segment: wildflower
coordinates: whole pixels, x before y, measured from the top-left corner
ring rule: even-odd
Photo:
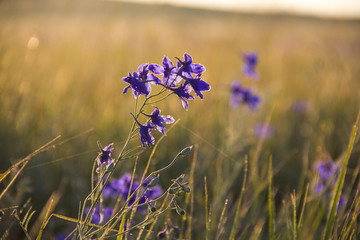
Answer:
[[[327,181],[331,179],[332,178],[336,179],[337,175],[337,168],[336,163],[330,160],[331,159],[326,159],[326,160],[318,162],[319,163],[315,164],[315,168],[317,171],[319,175],[322,180]]]
[[[113,143],[110,144],[104,148],[103,149],[101,145],[98,141],[98,145],[101,151],[101,152],[97,159],[98,164],[98,168],[97,168],[96,172],[99,173],[100,166],[104,163],[105,163],[107,167],[112,163],[114,162],[110,155],[113,149]]]
[[[203,65],[199,64],[194,64],[192,63],[193,59],[192,58],[189,54],[185,53],[184,56],[184,61],[182,61],[178,58],[177,57],[178,61],[179,75],[185,76],[185,78],[192,78],[191,73],[197,74],[201,74],[205,71],[205,67]]]
[[[274,133],[274,129],[271,125],[262,123],[259,123],[255,125],[254,130],[255,135],[259,138],[268,139],[272,137]]]
[[[161,84],[161,83],[160,79],[153,75],[154,74],[149,73],[148,64],[144,63],[146,64],[141,64],[138,68],[138,73],[139,77],[142,82],[149,82],[155,84]]]
[[[259,78],[259,74],[255,69],[256,66],[258,61],[258,57],[256,53],[253,52],[243,53],[243,58],[244,62],[242,70],[244,75],[247,77],[255,79],[257,79]]]
[[[132,195],[133,195],[129,201],[128,206],[132,205],[135,202],[137,194],[136,193],[134,194],[135,190],[139,188],[140,184],[138,180],[133,180],[132,187],[131,185],[132,175],[128,173],[125,173],[121,178],[111,181],[109,185],[107,187],[106,185],[107,196],[111,196],[115,198],[119,196],[121,196],[126,202],[128,198],[128,197]],[[148,187],[147,186],[151,181],[153,179],[149,178],[142,186],[146,190],[139,200],[139,204],[145,203],[147,199],[151,201],[160,196],[161,196],[162,192],[163,192],[160,186]]]
[[[324,192],[326,188],[327,184],[327,181],[325,181],[322,179],[318,179],[316,183],[315,182],[314,191],[315,193],[320,194]]]
[[[253,110],[256,110],[258,105],[260,102],[260,98],[256,95],[252,93],[250,89],[244,88],[241,85],[239,81],[234,81],[231,87],[230,104],[232,108],[237,108],[241,103],[246,104]]]
[[[344,197],[340,197],[339,200],[337,207],[337,211],[338,210],[342,207],[346,205],[346,199]]]
[[[309,112],[309,111],[311,107],[310,102],[309,102],[305,100],[299,100],[295,101],[291,104],[291,108],[290,108],[292,112],[296,114],[300,114]]]
[[[112,192],[112,196],[116,198],[120,196],[126,201],[128,197],[134,193],[137,188],[138,188],[139,184],[134,181],[133,182],[132,186],[131,187],[131,182],[132,178],[131,174],[127,173],[128,174],[124,174],[121,178],[113,180],[111,183]],[[136,198],[136,194],[134,194],[134,195],[129,201],[128,206],[132,205],[135,202]]]
[[[154,128],[150,122],[149,122],[145,125],[140,124],[133,114],[131,112],[131,114],[136,122],[140,128],[139,132],[140,136],[140,139],[142,143],[143,148],[150,147],[150,145],[154,145],[155,143],[155,139],[151,134],[151,132]]]
[[[147,197],[148,200],[153,200],[162,195],[163,192],[160,186],[156,185],[152,187],[148,187],[148,184],[151,182],[152,178],[149,178],[143,185],[144,188],[146,188],[146,190],[143,197],[141,198],[139,202],[140,204],[145,202]]]
[[[143,113],[144,115],[149,117],[151,118],[151,122],[152,126],[157,128],[163,135],[167,135],[165,133],[165,127],[163,123],[169,124],[174,122],[174,118],[169,115],[165,116],[163,115],[159,116],[160,111],[156,106],[155,109],[152,113],[153,114],[149,115]]]
[[[191,77],[190,78],[186,78],[186,83],[190,84],[190,85],[196,94],[202,99],[203,99],[202,91],[209,91],[211,88],[209,84],[204,81],[200,79],[201,73],[197,74],[195,78]]]
[[[165,227],[162,231],[158,232],[157,237],[159,238],[157,239],[162,239],[166,238],[167,233],[168,229],[168,227],[166,224]]]
[[[129,83],[130,85],[124,88],[123,93],[124,95],[130,87],[131,89],[132,87],[132,91],[136,99],[139,95],[143,95],[147,96],[150,94],[151,88],[149,82],[144,82],[140,80],[139,75],[139,74],[135,72],[134,71],[133,76],[130,72],[128,76],[123,78],[123,81]]]
[[[177,74],[176,69],[170,59],[165,56],[163,59],[162,66],[161,66],[157,64],[150,64],[149,66],[149,70],[156,74],[162,74],[163,76],[163,84],[167,87],[174,87],[175,85],[179,80],[177,80]]]
[[[195,98],[193,96],[189,94],[191,91],[191,90],[190,86],[184,83],[177,88],[167,88],[170,90],[178,96],[182,102],[182,107],[183,105],[184,109],[187,109],[188,105],[188,101],[186,100],[191,100]]]
[[[92,223],[96,224],[100,224],[107,221],[111,217],[113,210],[112,208],[102,208],[102,212],[100,212],[100,207],[98,204],[92,211]],[[90,208],[86,208],[85,212],[88,214],[90,210]]]

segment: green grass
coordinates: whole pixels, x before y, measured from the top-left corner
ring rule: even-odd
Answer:
[[[313,191],[315,175],[312,165],[326,155],[335,160],[344,161],[353,124],[360,109],[360,44],[359,20],[338,20],[295,17],[284,15],[257,15],[207,11],[166,6],[129,4],[106,1],[49,1],[0,1],[0,168],[2,173],[60,134],[63,141],[51,150],[33,155],[14,183],[0,200],[0,209],[6,209],[0,233],[23,239],[21,227],[11,215],[12,207],[21,206],[29,199],[36,213],[31,214],[34,221],[26,222],[24,218],[27,208],[18,216],[32,229],[43,208],[53,192],[60,196],[54,212],[72,218],[77,218],[79,204],[91,190],[91,170],[98,151],[97,140],[104,144],[115,143],[115,157],[119,152],[133,122],[129,112],[134,110],[133,95],[121,93],[126,84],[120,80],[144,62],[160,63],[164,55],[182,57],[185,51],[192,55],[195,62],[203,64],[207,68],[203,78],[212,86],[211,91],[204,94],[204,99],[190,102],[188,111],[184,110],[176,97],[171,97],[159,105],[163,113],[180,120],[161,142],[155,151],[145,150],[138,159],[136,174],[141,177],[142,171],[151,172],[163,167],[185,146],[196,145],[196,156],[180,160],[160,176],[160,184],[164,189],[170,181],[184,172],[188,177],[193,195],[178,205],[187,207],[187,217],[182,217],[172,213],[160,218],[152,230],[156,233],[162,229],[170,216],[173,223],[184,228],[182,234],[187,239],[221,238],[250,239],[286,238],[317,239],[338,234],[343,239],[356,239],[360,234],[357,218],[359,213],[359,196],[355,194],[359,186],[359,137],[354,137],[352,152],[348,159],[342,192],[347,198],[347,206],[335,214],[334,205],[331,210],[331,223],[327,219],[328,205]],[[251,112],[246,106],[231,110],[229,103],[229,87],[234,79],[241,79],[245,86],[255,86],[262,99],[261,108],[256,112]],[[258,51],[260,80],[255,82],[244,78],[241,73],[241,53],[248,50]],[[41,234],[46,240],[62,230],[76,226],[52,217]],[[269,139],[257,139],[252,128],[259,122],[266,122],[275,128],[275,135]],[[305,99],[310,105],[309,112],[295,115],[291,110],[292,102]],[[126,172],[132,172],[135,160],[129,160],[121,163],[113,175],[120,176]],[[8,186],[10,177],[16,176],[15,170],[1,181],[1,192]],[[248,158],[248,179],[244,175],[244,158]],[[29,46],[31,37],[39,40],[37,48]],[[272,157],[272,183],[269,183],[269,161]],[[29,230],[30,237],[35,238],[39,232]],[[205,175],[207,192],[204,196],[204,179]],[[139,143],[135,140],[129,143],[134,147]],[[273,199],[270,213],[268,199]],[[158,142],[161,134],[154,134]]]

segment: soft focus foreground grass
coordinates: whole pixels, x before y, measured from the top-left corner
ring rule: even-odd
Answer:
[[[205,229],[203,210],[203,179],[206,174],[214,218],[220,214],[225,198],[234,199],[230,204],[235,207],[241,184],[243,157],[248,154],[250,167],[258,141],[253,132],[254,123],[266,121],[267,116],[275,129],[275,135],[260,147],[257,173],[259,177],[266,176],[269,156],[273,157],[274,185],[278,191],[275,198],[275,207],[279,208],[284,198],[288,198],[293,188],[304,187],[301,170],[305,170],[305,180],[311,181],[311,166],[324,152],[336,160],[345,151],[352,125],[360,108],[360,42],[359,21],[326,20],[285,16],[258,16],[175,8],[164,6],[138,5],[102,1],[92,2],[73,2],[1,1],[0,6],[0,145],[1,169],[6,169],[15,161],[59,134],[65,139],[94,127],[94,132],[82,136],[32,160],[17,189],[23,189],[33,200],[34,205],[40,210],[52,192],[62,184],[66,186],[65,197],[59,206],[68,215],[76,217],[78,203],[89,189],[89,176],[93,160],[97,155],[97,139],[104,145],[114,141],[119,149],[131,124],[130,112],[134,105],[132,93],[122,94],[125,85],[120,79],[136,69],[142,62],[160,63],[164,55],[172,59],[187,52],[193,56],[195,62],[203,64],[207,70],[203,78],[213,86],[202,101],[191,101],[187,112],[182,108],[179,100],[173,96],[159,106],[164,114],[169,114],[181,121],[168,135],[159,148],[153,168],[161,166],[185,146],[199,144],[199,152],[195,174],[195,204],[202,206],[194,220],[199,229]],[[228,106],[230,83],[236,79],[242,79],[245,86],[256,85],[256,92],[261,95],[262,105],[256,113],[245,107],[233,110]],[[243,79],[241,72],[241,53],[248,50],[258,51],[260,61],[258,69],[262,77],[257,82]],[[188,174],[190,163],[181,161],[162,177],[163,184],[183,172]],[[308,102],[309,111],[297,115],[291,111],[292,103],[300,100]],[[359,144],[355,144],[349,164],[350,170],[359,167]],[[130,160],[118,170],[120,175],[134,167]],[[251,214],[259,216],[260,207],[246,217],[251,220]],[[139,164],[144,168],[147,150]],[[3,206],[12,201],[10,197],[3,201]]]

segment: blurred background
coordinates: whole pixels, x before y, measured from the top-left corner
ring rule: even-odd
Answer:
[[[0,167],[2,172],[59,134],[66,143],[33,158],[23,172],[21,177],[2,200],[0,207],[19,204],[30,198],[35,209],[42,209],[52,192],[61,188],[63,192],[57,211],[76,218],[79,201],[89,192],[91,167],[98,153],[97,140],[104,145],[115,142],[115,157],[128,133],[132,119],[129,113],[135,107],[132,93],[121,94],[126,85],[121,79],[144,63],[161,63],[164,54],[174,61],[187,51],[195,61],[207,67],[203,79],[211,85],[211,91],[204,93],[204,100],[191,100],[187,112],[175,96],[158,105],[162,113],[181,120],[167,135],[156,154],[152,170],[163,166],[184,147],[195,144],[200,146],[196,170],[197,188],[201,189],[203,177],[208,176],[211,195],[216,195],[227,177],[232,177],[221,196],[230,197],[238,192],[237,180],[241,173],[233,171],[246,154],[251,154],[258,141],[254,127],[268,118],[273,129],[272,136],[264,141],[259,162],[268,161],[268,155],[272,155],[275,168],[279,168],[274,180],[279,189],[287,190],[297,187],[304,156],[308,159],[307,169],[324,154],[334,159],[340,158],[346,148],[353,123],[360,108],[360,28],[359,1],[342,1],[344,9],[326,12],[333,2],[321,2],[323,12],[296,8],[295,1],[291,2],[294,8],[288,11],[279,5],[282,1],[273,1],[267,4],[280,7],[276,9],[267,10],[260,7],[263,2],[255,7],[231,7],[231,11],[224,6],[214,6],[213,0],[195,8],[180,6],[174,2],[156,1],[131,2],[113,1],[4,1],[0,3]],[[262,100],[258,111],[252,111],[245,105],[233,110],[229,105],[230,84],[239,78],[245,87],[253,87]],[[258,53],[260,80],[245,79],[242,74],[242,54],[247,51],[253,51]],[[182,173],[188,174],[191,158],[176,163],[162,178],[162,185]],[[119,176],[133,168],[133,161],[127,161],[116,171]],[[357,166],[359,158],[359,145],[355,145],[350,167]],[[145,150],[139,161],[139,173],[144,167],[150,150]]]

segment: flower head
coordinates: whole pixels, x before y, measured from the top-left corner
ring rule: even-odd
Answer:
[[[257,123],[254,128],[255,135],[259,138],[268,139],[272,137],[274,133],[274,129],[272,125],[261,123]]]
[[[178,58],[177,57],[178,61],[179,75],[183,75],[184,76],[187,78],[192,78],[191,73],[197,74],[201,74],[205,71],[205,67],[203,65],[199,64],[194,64],[192,63],[193,59],[192,58],[189,54],[185,53],[184,56],[184,61],[183,61]]]
[[[303,100],[295,100],[291,105],[291,111],[295,114],[301,114],[309,112],[311,109],[311,105],[309,101]]]
[[[112,163],[115,161],[110,157],[111,153],[114,148],[113,147],[113,143],[110,144],[104,148],[103,149],[101,145],[98,141],[98,145],[101,151],[101,152],[97,159],[98,165],[98,167],[96,171],[99,172],[100,166],[105,163],[107,167]]]
[[[251,89],[245,88],[242,87],[239,81],[234,81],[231,87],[231,91],[230,102],[231,107],[236,108],[242,103],[248,105],[252,110],[256,110],[260,102],[260,97],[252,93]]]
[[[177,88],[169,88],[169,90],[170,90],[178,96],[182,102],[182,106],[187,110],[188,105],[188,101],[186,100],[191,100],[195,98],[193,96],[189,94],[191,91],[191,90],[190,86],[186,84],[182,84]]]
[[[107,221],[111,217],[113,210],[112,208],[102,208],[102,211],[100,211],[100,206],[98,205],[93,209],[91,214],[93,214],[92,219],[92,223],[96,224],[100,224]],[[87,213],[85,214],[89,213],[90,209],[91,208],[86,208],[85,212]]]
[[[150,146],[155,144],[155,138],[151,135],[151,131],[154,129],[153,125],[149,122],[145,125],[140,124],[139,122],[132,113],[131,114],[136,122],[140,128],[139,132],[140,136],[140,139],[142,143],[143,148],[150,147]]]
[[[139,188],[140,184],[139,180],[134,179],[132,185],[131,184],[132,179],[132,175],[126,172],[121,178],[113,180],[107,185],[105,189],[106,189],[108,194],[104,195],[105,198],[111,196],[115,198],[121,196],[126,202],[129,196],[133,195],[128,202],[128,206],[131,206],[135,201],[138,194],[133,192]],[[147,198],[150,201],[160,196],[163,192],[160,186],[156,185],[152,187],[146,187],[152,179],[150,178],[141,186],[145,191],[139,200],[139,204],[145,203]]]
[[[138,68],[138,73],[139,77],[142,82],[149,82],[155,84],[159,84],[161,83],[160,79],[153,75],[154,74],[149,73],[148,64],[144,63],[146,64],[141,64]]]
[[[327,181],[331,179],[331,178],[336,179],[337,175],[337,164],[329,159],[325,159],[327,160],[321,161],[315,164],[315,168],[319,175],[322,180]]]
[[[153,114],[149,115],[143,113],[144,115],[149,117],[151,118],[151,122],[152,126],[157,128],[163,135],[167,135],[165,133],[165,127],[163,123],[169,124],[174,122],[174,118],[169,115],[166,116],[162,115],[161,116],[159,115],[160,111],[156,106],[155,109],[152,113]]]
[[[139,95],[143,95],[147,96],[150,94],[151,88],[149,82],[145,82],[141,81],[141,80],[138,73],[134,72],[133,75],[130,72],[128,76],[123,78],[123,81],[129,83],[129,86],[125,87],[123,91],[123,94],[125,94],[129,88],[132,88],[132,91],[136,99]]]
[[[190,78],[186,78],[186,83],[188,83],[192,88],[196,94],[197,95],[202,99],[203,99],[202,91],[209,91],[211,88],[209,84],[204,81],[200,79],[201,75],[199,72],[194,79],[192,76]]]
[[[258,62],[258,57],[256,53],[252,52],[248,52],[243,54],[243,58],[244,62],[242,69],[243,73],[245,76],[250,78],[257,79],[259,78],[259,74],[255,69],[256,66]]]
[[[177,70],[174,66],[173,64],[168,57],[165,56],[163,59],[162,66],[161,66],[157,64],[150,64],[149,66],[149,70],[156,74],[162,74],[163,76],[163,83],[165,86],[172,87],[176,86],[174,85],[181,80],[177,78]]]

